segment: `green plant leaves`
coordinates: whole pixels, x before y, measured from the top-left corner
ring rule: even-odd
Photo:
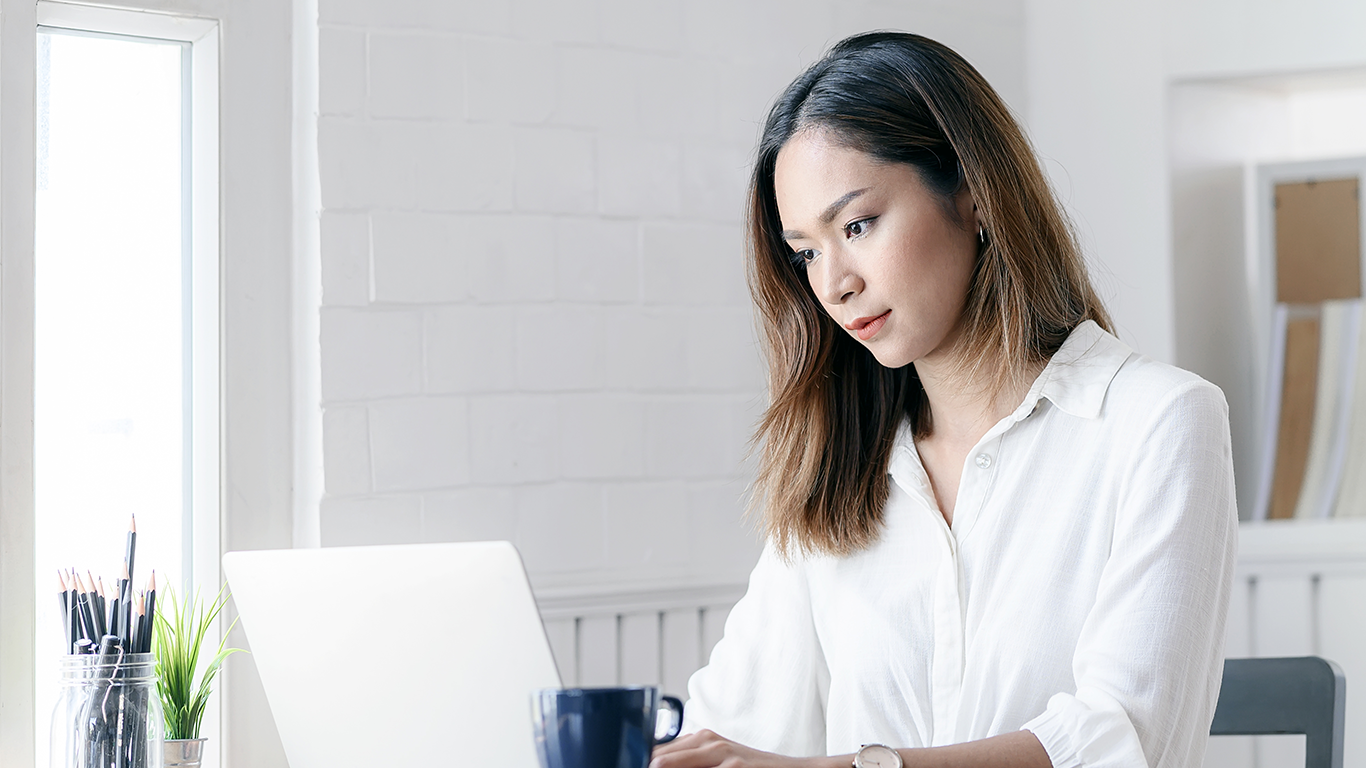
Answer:
[[[202,605],[197,592],[192,604],[182,604],[177,598],[173,589],[168,588],[165,598],[157,602],[153,648],[157,661],[157,689],[164,709],[167,739],[194,739],[199,737],[201,723],[211,690],[212,682],[228,656],[243,649],[224,647],[231,625],[226,632],[214,655],[195,682],[202,647],[214,621],[229,599],[223,588],[207,606]]]

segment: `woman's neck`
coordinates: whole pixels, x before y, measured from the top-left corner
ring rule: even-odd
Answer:
[[[925,391],[931,414],[932,434],[936,441],[972,446],[993,426],[1017,408],[1044,367],[1044,363],[1036,364],[999,391],[994,391],[996,366],[994,360],[978,367],[975,376],[946,359],[926,358],[915,362],[917,374]]]

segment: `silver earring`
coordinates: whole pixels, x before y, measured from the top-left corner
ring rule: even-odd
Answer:
[[[984,228],[979,224],[979,243],[985,246],[985,235]]]

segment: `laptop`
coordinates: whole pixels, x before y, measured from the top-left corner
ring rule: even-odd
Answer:
[[[224,556],[223,566],[291,768],[339,768],[381,766],[499,766],[537,768],[529,695],[536,689],[560,686],[560,679],[519,554],[510,542],[467,543],[232,552]]]

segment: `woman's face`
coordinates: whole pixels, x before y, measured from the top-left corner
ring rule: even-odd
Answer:
[[[829,315],[854,338],[867,347],[881,364],[892,369],[929,357],[947,357],[955,344],[976,257],[978,222],[970,194],[964,190],[954,200],[960,220],[950,218],[940,198],[925,186],[916,170],[907,164],[881,162],[862,152],[841,146],[816,129],[795,134],[777,155],[774,178],[776,197],[784,238],[794,252],[794,260],[804,263],[810,287]]]

